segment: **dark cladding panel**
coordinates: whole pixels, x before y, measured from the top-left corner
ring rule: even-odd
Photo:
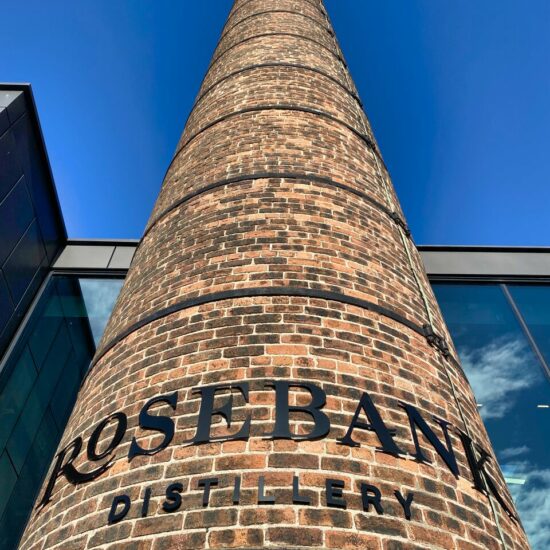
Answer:
[[[0,201],[3,200],[22,175],[22,168],[16,152],[16,147],[14,134],[11,129],[1,134],[0,141]]]
[[[44,156],[38,135],[33,130],[33,125],[30,115],[27,113],[12,126],[17,146],[18,159],[22,166],[27,179],[27,185],[30,192],[48,256],[49,264],[53,261],[63,241],[64,229],[61,216],[57,202],[52,200],[53,184]]]
[[[8,129],[9,125],[9,120],[8,116],[7,111],[4,107],[0,107],[0,135],[3,135],[6,130]]]
[[[33,222],[4,265],[3,269],[10,292],[15,303],[19,303],[42,268],[42,264],[45,255],[44,248],[37,223]]]
[[[27,108],[25,95],[25,91],[28,87],[24,85],[20,85],[20,89],[15,89],[18,87],[13,85],[11,90],[3,89],[6,86],[0,85],[0,107],[5,107],[6,109],[10,124],[12,124],[21,117]]]
[[[66,233],[49,165],[30,86],[0,84],[0,307],[0,359],[4,353],[52,263],[66,241]]]
[[[4,265],[6,261],[15,248],[17,244],[21,239],[30,225],[34,217],[33,207],[26,189],[24,178],[21,179],[4,200],[0,204],[0,265]]]
[[[3,332],[9,320],[13,314],[14,310],[13,304],[11,300],[5,280],[0,271],[0,335]]]

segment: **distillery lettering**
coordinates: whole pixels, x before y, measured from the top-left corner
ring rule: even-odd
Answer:
[[[77,437],[58,453],[39,506],[44,506],[51,501],[56,482],[61,476],[74,485],[90,482],[110,469],[115,459],[115,451],[125,436],[128,426],[127,415],[122,412],[115,412],[100,422],[89,437],[85,450],[82,437]],[[326,393],[320,386],[309,382],[273,380],[264,382],[264,387],[273,389],[275,396],[275,419],[272,432],[262,435],[265,439],[305,441],[322,439],[327,436],[331,428],[329,416],[323,410],[326,403]],[[475,488],[487,495],[491,494],[511,518],[516,519],[486,467],[491,458],[490,454],[473,441],[469,435],[453,427],[446,421],[433,416],[432,421],[439,426],[443,435],[442,442],[415,406],[400,402],[408,418],[411,435],[415,450],[414,457],[420,463],[430,463],[419,443],[419,432],[424,436],[454,476],[459,477],[459,469],[450,436],[450,429],[458,435],[464,450]],[[211,436],[212,419],[219,416],[226,422],[228,431],[232,428],[235,394],[240,394],[245,403],[249,404],[249,383],[244,381],[238,383],[213,385],[194,388],[193,392],[201,397],[195,436],[186,444],[194,445],[226,441],[249,440],[252,418],[249,414],[238,430],[223,436]],[[387,426],[369,394],[363,391],[358,401],[352,419],[343,436],[337,440],[339,444],[354,447],[360,446],[354,436],[360,429],[375,432],[380,444],[377,450],[398,457],[406,456],[395,440],[395,431]],[[144,430],[158,432],[163,438],[155,448],[143,448],[135,436],[131,440],[127,458],[130,463],[136,456],[156,454],[169,446],[174,436],[175,424],[171,415],[152,414],[151,410],[158,404],[168,405],[173,412],[177,411],[178,391],[154,397],[144,404],[138,416],[139,427]],[[291,417],[297,413],[308,415],[312,423],[309,433],[294,433],[291,428]],[[165,504],[169,508],[179,502],[180,487],[177,483],[167,487]],[[363,496],[363,502],[379,510],[380,501],[372,487],[365,484]],[[303,390],[309,394],[308,404],[294,405],[290,403],[290,388]],[[86,471],[76,468],[75,463],[83,451],[88,462],[101,465]],[[130,505],[125,494],[115,498],[111,513],[117,517],[118,504],[123,509]],[[327,504],[329,494],[338,499],[343,487],[338,480],[332,480],[331,489],[327,489]],[[99,443],[106,428],[112,425],[114,429],[107,445],[103,442],[99,451]],[[406,514],[410,512],[410,501],[400,493],[398,498]],[[206,499],[217,480],[204,481]],[[216,395],[229,390],[228,396]],[[295,486],[295,493],[300,494]]]
[[[325,482],[324,499],[328,507],[346,509],[347,505],[345,491],[345,482],[340,479],[327,478]],[[362,507],[365,512],[369,512],[373,508],[379,516],[384,514],[384,505],[381,492],[378,487],[364,482],[359,485],[361,495]],[[165,498],[161,506],[162,510],[167,513],[175,512],[182,506],[182,494],[185,486],[180,482],[175,482],[167,486],[165,492]],[[127,515],[132,505],[131,497],[125,493],[114,497],[107,520],[110,525],[122,521]],[[259,475],[257,486],[257,505],[263,505],[282,504],[266,488],[265,476]],[[202,507],[209,507],[211,490],[219,486],[220,482],[218,477],[198,479],[197,488],[202,491]],[[296,505],[305,506],[311,505],[311,497],[301,491],[299,477],[293,475],[292,484],[292,503]],[[411,520],[411,507],[415,494],[408,492],[405,497],[399,490],[394,490],[394,497],[401,506],[406,519]],[[231,503],[238,506],[241,501],[241,476],[236,476],[231,486],[232,492]],[[152,494],[152,487],[146,487],[141,505],[140,516],[147,517],[149,512],[149,505]]]

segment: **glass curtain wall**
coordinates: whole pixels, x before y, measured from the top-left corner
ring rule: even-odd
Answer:
[[[88,368],[123,281],[119,279],[89,279],[72,276],[51,276],[9,354],[3,362],[0,374],[0,485],[0,548],[8,550],[16,547],[41,484],[58,444],[75,401],[80,384]]]
[[[459,354],[464,369],[473,388],[481,415],[485,423],[499,462],[534,550],[550,549],[550,446],[548,436],[550,432],[550,380],[548,366],[550,358],[550,285],[431,283]]]

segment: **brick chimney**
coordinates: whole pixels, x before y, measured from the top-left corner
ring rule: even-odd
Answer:
[[[235,0],[119,298],[21,543],[23,549],[113,548],[120,549],[285,548],[454,549],[523,548],[529,547],[493,454],[470,387],[462,371],[322,0]]]

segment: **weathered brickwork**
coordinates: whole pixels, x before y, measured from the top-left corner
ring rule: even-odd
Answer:
[[[461,431],[483,449],[491,449],[469,385],[462,372],[361,105],[320,0],[236,0],[112,316],[61,443],[60,451],[82,436],[83,450],[64,463],[84,474],[104,465],[94,479],[74,484],[68,469],[53,480],[49,501],[35,510],[20,546],[26,550],[105,548],[141,550],[220,548],[363,548],[384,550],[529,548],[521,526],[494,497],[498,493],[513,513],[509,492],[494,460],[483,465],[495,488],[487,494],[478,490]],[[317,424],[307,412],[289,413],[290,439],[269,438],[278,425],[275,382],[312,383],[327,396],[322,410],[331,422],[328,434],[310,441],[306,437]],[[355,428],[354,446],[342,444],[364,394],[369,396],[400,452],[381,452],[380,432]],[[225,384],[214,396],[214,408],[223,406],[232,395],[231,416],[213,415],[210,436],[221,440],[194,445],[205,396],[196,389]],[[143,425],[142,409],[149,400],[177,393],[177,402],[160,401],[151,410],[151,415],[174,420],[174,435],[169,444],[154,454],[129,457],[137,441],[144,450],[163,446],[164,431]],[[456,476],[425,433],[418,431],[419,456],[406,406],[413,406],[456,459]],[[125,518],[108,525],[114,499],[125,494],[131,505]],[[291,384],[288,405],[306,408],[314,394]],[[104,419],[121,412],[127,425],[118,441],[115,420],[96,430]],[[250,433],[240,441],[229,438],[250,422]],[[179,504],[166,498],[169,485],[178,486]],[[408,513],[398,496],[415,495]],[[364,497],[380,491],[378,505]],[[244,382],[249,393],[228,388]],[[206,503],[205,483],[215,477]]]

